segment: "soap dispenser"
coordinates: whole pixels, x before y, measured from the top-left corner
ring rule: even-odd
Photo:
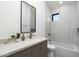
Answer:
[[[25,39],[24,32],[22,36],[22,41],[26,40]]]

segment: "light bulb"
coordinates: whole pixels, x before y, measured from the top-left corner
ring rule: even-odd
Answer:
[[[59,1],[59,3],[63,3],[63,1]]]

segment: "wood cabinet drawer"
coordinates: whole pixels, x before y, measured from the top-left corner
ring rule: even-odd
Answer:
[[[31,48],[30,48],[23,50],[9,56],[10,57],[31,57]]]
[[[47,41],[45,41],[41,43],[41,47],[46,47],[47,49]]]
[[[41,55],[42,57],[46,57],[47,55],[47,41],[43,42],[41,44]]]
[[[46,57],[47,55],[47,41],[45,41],[43,42],[38,44],[32,47],[32,57]]]
[[[40,44],[39,44],[32,46],[31,50],[32,49],[31,53],[32,51],[32,57],[36,57],[40,56],[41,49]]]

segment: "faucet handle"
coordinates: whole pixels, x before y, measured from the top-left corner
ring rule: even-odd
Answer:
[[[26,40],[25,39],[24,32],[22,36],[22,41]]]
[[[29,36],[30,40],[32,37],[32,33],[30,33],[30,38]]]

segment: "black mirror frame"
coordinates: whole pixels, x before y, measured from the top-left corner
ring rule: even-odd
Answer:
[[[31,29],[30,28],[30,32],[22,32],[22,3],[24,3],[34,8],[35,8],[35,33],[36,31],[36,8],[29,4],[24,1],[21,1],[20,13],[20,33],[31,33]]]

